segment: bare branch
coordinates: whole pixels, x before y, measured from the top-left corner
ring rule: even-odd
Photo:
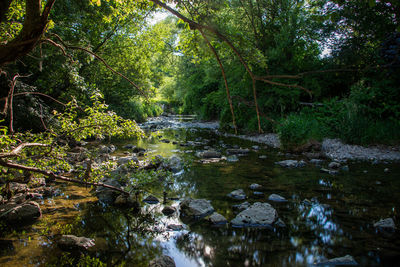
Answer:
[[[122,189],[109,185],[102,183],[88,182],[66,177],[61,175],[58,175],[53,172],[45,170],[40,169],[35,167],[30,167],[18,164],[13,163],[9,161],[5,161],[1,159],[0,160],[0,165],[4,167],[10,168],[17,169],[30,172],[39,173],[48,177],[52,179],[62,180],[63,181],[93,186],[99,186],[111,189],[127,195],[129,195],[130,194],[126,191]]]
[[[23,143],[19,145],[10,152],[6,153],[0,153],[0,159],[2,158],[6,158],[18,156],[24,148],[29,147],[49,147],[49,145],[40,143]]]

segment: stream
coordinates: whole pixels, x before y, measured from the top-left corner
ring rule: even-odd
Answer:
[[[321,172],[319,167],[299,155],[284,154],[277,149],[231,136],[225,136],[218,133],[216,123],[197,123],[192,116],[174,116],[148,122],[143,126],[149,131],[157,131],[160,136],[136,142],[131,140],[115,143],[118,149],[112,154],[116,156],[124,155],[123,145],[132,144],[146,149],[148,155],[160,155],[165,158],[176,155],[183,160],[183,168],[174,174],[166,181],[152,184],[143,189],[139,197],[140,201],[152,194],[162,202],[157,204],[148,204],[141,201],[141,210],[138,214],[130,210],[100,203],[89,188],[58,182],[59,193],[52,197],[43,199],[39,202],[43,215],[34,225],[19,228],[0,239],[0,266],[67,266],[73,253],[61,251],[53,240],[55,235],[62,233],[93,238],[96,245],[88,250],[87,254],[104,262],[110,266],[122,264],[126,266],[147,266],[151,260],[164,254],[172,257],[177,267],[204,266],[310,266],[322,260],[351,255],[360,266],[396,266],[400,261],[400,236],[398,231],[392,232],[382,231],[373,226],[380,219],[392,218],[398,223],[400,203],[400,164],[393,162],[372,164],[371,162],[349,161],[345,163],[349,170],[341,171],[336,175]],[[183,223],[177,211],[171,216],[165,216],[161,211],[166,205],[179,209],[180,202],[187,198],[210,200],[215,210],[230,222],[237,214],[232,206],[246,201],[250,203],[267,202],[273,206],[286,226],[274,229],[255,227],[236,228],[231,225],[213,226],[205,220]],[[237,158],[207,163],[200,161],[196,152],[213,148],[226,156],[226,148],[250,148],[250,153]],[[274,163],[286,159],[305,160],[307,166],[296,168],[286,168]],[[227,194],[237,189],[243,189],[247,198],[241,201],[228,198]],[[267,198],[272,194],[278,194],[288,200],[285,202],[272,202]],[[256,194],[248,187],[255,183],[262,185],[261,194]],[[332,160],[324,160],[321,167],[326,167]],[[167,201],[163,202],[163,192],[167,192]],[[178,226],[169,230],[171,225]]]

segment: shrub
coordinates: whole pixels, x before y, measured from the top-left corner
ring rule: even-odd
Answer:
[[[276,128],[276,130],[279,136],[283,149],[294,150],[300,146],[305,144],[309,141],[314,139],[318,140],[321,139],[318,121],[310,116],[294,114],[290,114],[287,118],[282,120]]]

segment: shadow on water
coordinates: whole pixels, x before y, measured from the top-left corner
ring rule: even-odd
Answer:
[[[49,210],[37,224],[7,236],[0,241],[0,266],[44,265],[62,265],[73,256],[61,251],[54,245],[55,236],[45,237],[44,232],[58,233],[63,232],[96,239],[96,246],[87,253],[90,257],[99,259],[109,265],[147,266],[150,260],[162,254],[170,255],[179,266],[308,266],[321,259],[338,257],[351,254],[361,266],[396,266],[400,260],[400,240],[398,232],[390,234],[383,234],[376,231],[373,224],[380,219],[392,217],[397,223],[400,194],[400,164],[375,165],[357,162],[349,162],[350,171],[334,176],[320,172],[318,167],[311,164],[299,169],[285,169],[273,163],[277,161],[297,157],[292,155],[283,155],[274,150],[262,147],[242,157],[236,162],[199,163],[195,153],[208,147],[221,151],[224,155],[227,148],[236,146],[250,148],[255,144],[247,141],[223,137],[208,129],[197,130],[177,127],[160,131],[160,136],[144,141],[140,141],[138,145],[149,150],[150,155],[160,154],[165,157],[176,155],[185,160],[185,169],[174,176],[174,183],[151,186],[144,190],[162,199],[163,191],[168,191],[168,196],[182,200],[188,197],[209,199],[216,211],[231,220],[237,215],[231,206],[242,202],[229,199],[226,195],[233,190],[243,188],[250,202],[268,202],[272,204],[287,227],[273,230],[258,228],[245,229],[228,226],[214,227],[205,221],[184,225],[176,213],[168,218],[160,212],[165,205],[179,206],[179,200],[170,200],[164,204],[144,204],[140,212],[101,205],[87,190],[76,186],[64,187],[64,195],[46,200],[41,206]],[[268,196],[274,193],[285,197],[289,202],[277,203],[268,201]],[[254,195],[248,186],[254,182],[263,186],[262,195]],[[183,226],[182,230],[175,231],[167,229],[170,224]],[[66,195],[80,195],[86,198],[65,198]],[[173,122],[192,121],[184,118],[179,119],[174,118]],[[390,173],[384,173],[383,168],[390,168]]]

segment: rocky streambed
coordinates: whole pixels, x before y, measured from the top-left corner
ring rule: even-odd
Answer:
[[[0,208],[2,220],[17,230],[1,236],[0,264],[5,266],[54,265],[66,265],[73,260],[95,265],[97,260],[110,265],[124,264],[128,266],[273,266],[377,265],[395,266],[399,259],[400,244],[398,231],[399,165],[395,162],[398,151],[372,150],[340,144],[335,140],[329,140],[300,154],[288,154],[279,152],[275,135],[239,138],[219,133],[216,123],[193,122],[193,118],[174,116],[152,120],[141,126],[153,133],[151,138],[137,142],[130,141],[96,145],[99,155],[94,164],[100,165],[111,162],[113,166],[110,175],[103,178],[102,182],[132,192],[128,196],[103,187],[88,188],[60,183],[42,181],[28,187],[13,183],[13,188],[23,188]],[[86,167],[87,162],[84,156],[85,146],[78,146],[69,154],[76,166]],[[29,217],[21,216],[21,210],[28,210]],[[369,153],[369,157],[354,156]],[[29,225],[20,227],[22,223]]]

